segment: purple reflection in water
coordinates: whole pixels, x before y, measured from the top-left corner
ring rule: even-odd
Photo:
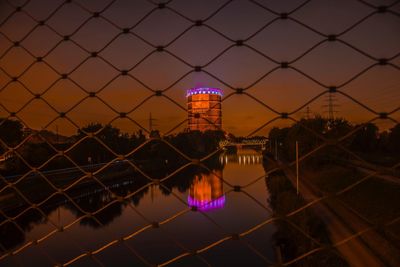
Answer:
[[[188,195],[188,203],[190,207],[197,207],[199,210],[204,211],[215,209],[218,209],[224,207],[225,203],[225,195],[223,195],[220,197],[216,199],[210,201],[202,200],[204,201],[197,200]]]

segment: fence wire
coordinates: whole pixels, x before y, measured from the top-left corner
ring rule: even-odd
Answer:
[[[84,219],[92,219],[101,226],[105,225],[95,216],[116,203],[123,203],[140,192],[154,185],[159,185],[187,207],[166,219],[154,222],[149,219],[130,202],[128,206],[146,222],[145,226],[119,238],[110,240],[94,250],[86,251],[77,243],[73,244],[82,251],[65,262],[57,262],[45,250],[40,249],[41,253],[56,266],[69,266],[86,257],[90,257],[97,265],[104,266],[97,255],[111,247],[121,244],[127,248],[147,266],[153,265],[133,247],[126,242],[151,229],[159,228],[168,235],[163,226],[190,212],[198,212],[212,224],[218,228],[223,237],[217,241],[191,251],[169,234],[170,240],[182,249],[183,253],[176,255],[171,255],[169,260],[157,263],[157,266],[167,266],[189,256],[194,256],[207,265],[212,266],[202,254],[230,240],[237,240],[254,252],[268,266],[276,263],[243,238],[269,224],[279,221],[285,221],[319,246],[282,264],[286,266],[299,262],[304,258],[323,250],[331,250],[367,233],[400,222],[400,216],[388,221],[383,225],[377,225],[364,218],[369,226],[329,246],[323,245],[294,223],[289,218],[309,208],[347,192],[382,172],[379,168],[339,191],[329,195],[319,190],[317,198],[308,201],[302,206],[283,216],[273,216],[243,232],[227,233],[226,229],[206,213],[195,207],[189,207],[188,203],[163,183],[192,165],[201,166],[212,172],[203,162],[220,152],[223,148],[219,148],[202,158],[191,158],[171,143],[167,136],[186,123],[187,118],[162,134],[145,141],[128,153],[122,154],[117,153],[98,136],[106,127],[99,128],[95,132],[85,131],[69,114],[88,99],[97,99],[115,113],[114,117],[104,125],[111,124],[120,118],[128,120],[148,134],[152,131],[131,116],[153,98],[161,98],[165,101],[186,112],[186,108],[165,93],[193,73],[202,73],[214,79],[226,87],[226,94],[222,99],[222,103],[236,95],[243,95],[253,100],[267,110],[276,115],[247,134],[248,138],[253,136],[280,119],[297,123],[310,134],[321,140],[322,144],[300,157],[299,161],[303,162],[327,146],[333,146],[363,163],[368,164],[366,160],[346,147],[344,143],[368,123],[383,120],[400,123],[392,116],[400,110],[400,105],[389,112],[374,109],[341,89],[372,69],[387,66],[399,71],[400,67],[396,63],[400,52],[388,58],[378,58],[345,40],[342,36],[351,32],[372,17],[382,15],[400,18],[400,13],[394,9],[400,1],[395,1],[386,5],[375,5],[363,0],[354,0],[368,8],[370,12],[336,34],[322,32],[313,25],[309,25],[294,16],[298,11],[305,9],[313,0],[306,0],[288,12],[277,12],[261,1],[249,0],[253,4],[273,17],[245,39],[234,40],[210,24],[210,20],[215,17],[232,4],[233,0],[224,2],[204,19],[193,19],[172,6],[173,0],[159,3],[148,1],[154,6],[130,27],[122,28],[104,13],[112,6],[119,3],[115,0],[109,1],[102,9],[95,12],[86,7],[83,2],[76,0],[64,0],[42,20],[36,19],[26,8],[33,0],[28,0],[19,5],[12,1],[2,1],[2,4],[12,10],[0,23],[0,35],[10,43],[0,56],[0,61],[19,47],[32,57],[30,64],[17,76],[10,75],[1,64],[0,69],[7,77],[7,81],[0,87],[0,93],[13,84],[19,84],[30,94],[29,98],[18,110],[10,110],[0,101],[0,106],[7,115],[1,124],[10,119],[16,119],[29,129],[29,123],[20,116],[21,112],[34,101],[40,100],[58,115],[42,127],[46,129],[58,119],[66,120],[79,130],[84,136],[62,151],[43,136],[41,132],[33,132],[28,135],[17,145],[11,146],[4,140],[0,139],[0,143],[5,149],[3,155],[12,154],[27,166],[29,170],[12,182],[1,176],[3,183],[0,193],[12,189],[25,203],[27,208],[12,217],[0,209],[0,214],[4,219],[0,224],[12,223],[21,233],[25,232],[17,222],[20,217],[32,210],[39,212],[48,222],[54,226],[54,230],[35,240],[28,240],[23,244],[0,255],[0,263],[8,258],[19,254],[30,246],[37,246],[58,233],[67,234],[69,229]],[[153,178],[132,161],[126,161],[129,166],[146,178],[148,182],[138,189],[127,194],[118,195],[99,178],[99,174],[113,166],[116,162],[125,160],[134,155],[144,147],[154,141],[162,142],[188,162],[161,179]],[[372,113],[374,117],[339,138],[330,139],[313,130],[302,121],[295,118],[304,108],[329,94],[340,95],[366,111]],[[356,53],[372,61],[372,63],[345,81],[336,85],[326,84],[293,65],[325,43],[339,43],[349,48]],[[277,110],[253,95],[251,89],[280,69],[290,69],[319,86],[320,92],[306,102],[289,112]],[[249,44],[250,40],[282,20],[289,21],[311,31],[323,39],[290,61],[282,61],[257,49]],[[275,66],[244,88],[238,88],[226,82],[226,78],[212,73],[205,68],[217,61],[235,47],[246,47]],[[168,49],[188,32],[204,27],[230,43],[214,57],[203,65],[195,65]],[[165,88],[152,88],[132,72],[156,53],[164,53],[170,55],[190,69]],[[157,10],[167,10],[185,21],[190,25],[165,45],[161,46],[151,42],[134,31],[149,18],[157,15]],[[122,112],[111,105],[98,94],[123,76],[129,77],[148,90],[150,95],[126,112]],[[146,54],[131,67],[126,69],[120,69],[100,53],[107,49],[122,35],[130,35],[143,41],[151,51]],[[66,192],[88,178],[109,193],[112,200],[105,205],[93,212],[86,211]],[[118,72],[97,91],[91,91],[71,76],[91,58],[97,58]],[[119,32],[97,51],[91,51],[72,38],[91,21],[100,18]],[[68,154],[86,140],[94,140],[115,158],[94,171],[87,171]],[[54,88],[60,80],[67,80],[79,88],[85,96],[66,110],[60,111],[42,96]],[[71,43],[86,52],[86,56],[69,72],[61,73],[46,60],[61,44]],[[43,170],[47,164],[61,156],[83,174],[66,187],[60,188],[48,178]],[[41,207],[55,196],[63,196],[82,214],[67,225],[60,225],[49,218]],[[86,18],[69,35],[64,35],[49,23],[52,18],[58,16],[61,9],[68,5],[73,5],[86,14]],[[20,79],[38,63],[44,64],[58,75],[42,93],[37,93]],[[54,154],[36,168],[18,151],[33,137],[37,137],[53,150]],[[32,35],[35,30],[44,27],[58,36],[58,42],[39,58],[23,42]],[[38,175],[55,191],[38,203],[32,201],[16,186],[32,175]],[[21,13],[27,16],[34,22],[28,32],[18,40],[14,40],[4,32],[3,26],[14,17]],[[265,178],[265,174],[242,186],[229,183],[226,178],[220,177],[228,189],[226,195],[240,193],[245,195],[263,209],[272,213],[271,209],[246,191],[248,187]],[[266,175],[278,170],[290,168],[296,162],[290,162],[267,170]],[[395,170],[400,166],[399,162],[386,169]]]

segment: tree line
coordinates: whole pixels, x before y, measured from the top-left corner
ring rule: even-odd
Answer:
[[[93,165],[114,160],[120,155],[126,155],[127,159],[135,161],[140,165],[153,170],[155,165],[166,171],[175,169],[188,160],[173,148],[174,147],[188,157],[199,159],[218,149],[219,142],[226,137],[223,131],[186,131],[161,137],[157,131],[150,132],[150,138],[141,130],[131,133],[125,133],[111,125],[103,125],[99,123],[91,123],[77,130],[76,134],[63,139],[63,142],[54,142],[43,136],[43,131],[25,133],[22,124],[17,120],[0,119],[0,153],[4,154],[8,151],[7,147],[16,148],[15,152],[21,157],[15,156],[6,162],[6,167],[0,170],[0,174],[7,175],[22,173],[29,171],[31,167],[38,167],[45,164],[41,170],[48,170],[75,166],[71,161],[79,165]],[[28,136],[39,136],[34,142],[29,140]],[[67,151],[64,155],[59,151]]]
[[[288,127],[280,128],[275,127],[269,132],[270,148],[271,153],[276,154],[282,159],[293,161],[295,158],[295,143],[298,142],[299,146],[299,154],[304,155],[312,151],[325,143],[327,145],[321,149],[317,150],[308,162],[316,165],[330,160],[339,159],[346,159],[353,156],[344,150],[346,149],[371,162],[390,165],[398,161],[400,157],[400,123],[387,130],[382,131],[373,123],[353,124],[342,118],[331,120],[318,116],[311,119],[303,119]]]

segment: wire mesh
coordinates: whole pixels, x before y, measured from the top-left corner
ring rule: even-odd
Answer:
[[[368,226],[329,246],[320,243],[289,219],[303,211],[347,192],[382,172],[379,166],[374,166],[372,171],[357,181],[334,193],[327,194],[319,190],[316,198],[308,200],[301,206],[282,216],[274,216],[239,233],[227,233],[225,228],[206,213],[195,207],[189,207],[188,203],[164,183],[190,165],[199,165],[213,173],[203,162],[222,151],[220,146],[206,156],[193,158],[182,151],[167,137],[187,122],[186,118],[160,135],[145,140],[130,151],[118,152],[98,136],[110,125],[120,119],[127,120],[149,135],[152,131],[132,116],[135,111],[145,106],[151,99],[158,98],[185,112],[187,108],[166,93],[190,75],[196,73],[201,73],[217,81],[226,88],[226,94],[222,99],[222,103],[237,95],[248,97],[274,116],[245,135],[254,136],[277,121],[284,120],[296,123],[308,133],[320,140],[320,144],[300,157],[299,161],[303,162],[328,146],[333,146],[365,164],[369,163],[345,145],[346,141],[371,122],[386,120],[398,123],[394,115],[400,110],[400,106],[386,112],[371,107],[342,89],[368,73],[371,69],[386,67],[399,71],[398,60],[400,51],[390,57],[377,57],[342,38],[356,29],[371,18],[377,16],[400,18],[398,1],[383,5],[377,5],[361,0],[354,1],[370,11],[336,34],[320,31],[316,25],[309,25],[295,15],[315,1],[305,0],[290,10],[279,12],[259,1],[248,1],[271,18],[246,38],[234,39],[209,22],[236,1],[226,1],[215,8],[203,19],[193,19],[174,6],[174,1],[157,3],[149,2],[151,6],[146,13],[140,14],[139,19],[129,27],[122,27],[107,16],[107,11],[120,3],[115,0],[107,1],[102,8],[94,11],[81,1],[60,1],[44,18],[39,20],[29,12],[29,5],[35,2],[29,0],[22,3],[11,1],[2,1],[2,7],[7,7],[8,13],[3,14],[0,24],[0,36],[8,42],[0,56],[0,61],[20,48],[31,57],[30,63],[16,76],[9,73],[1,62],[0,69],[4,75],[0,92],[15,84],[21,85],[28,94],[25,103],[16,110],[11,110],[1,101],[0,106],[6,116],[1,125],[12,119],[19,120],[28,130],[31,123],[19,115],[35,101],[41,101],[56,114],[50,121],[41,125],[46,130],[59,119],[67,120],[82,136],[67,147],[62,148],[45,137],[42,132],[29,132],[19,143],[10,145],[6,140],[0,140],[4,155],[12,154],[27,167],[26,172],[12,181],[1,175],[3,183],[0,193],[11,189],[28,206],[12,216],[1,210],[2,221],[0,226],[11,223],[23,234],[24,230],[18,223],[19,219],[33,209],[54,226],[54,230],[43,234],[41,238],[30,240],[10,250],[4,249],[5,253],[0,256],[0,262],[18,254],[30,247],[39,245],[58,233],[67,234],[69,229],[86,219],[93,219],[100,226],[106,226],[96,216],[115,203],[124,203],[145,189],[157,185],[188,207],[157,223],[149,219],[130,202],[128,206],[146,222],[145,226],[126,235],[108,240],[98,248],[88,251],[82,250],[65,262],[57,262],[44,250],[40,250],[54,265],[69,266],[86,257],[93,259],[99,265],[104,265],[97,255],[117,245],[125,246],[146,265],[153,265],[125,241],[138,237],[144,232],[159,228],[166,233],[164,226],[188,212],[199,212],[224,235],[221,239],[194,250],[187,248],[172,236],[171,241],[182,249],[183,253],[171,255],[169,260],[155,263],[159,266],[165,266],[178,262],[189,256],[195,256],[207,265],[211,265],[203,255],[207,252],[230,240],[237,240],[254,252],[267,265],[275,263],[247,241],[245,237],[255,232],[264,226],[279,221],[285,221],[319,246],[286,262],[280,262],[284,266],[294,264],[311,255],[323,250],[331,250],[355,239],[366,233],[398,223],[400,216],[378,226],[364,218]],[[375,117],[339,137],[327,138],[296,117],[306,107],[328,95],[339,95]],[[297,67],[295,63],[308,56],[324,44],[342,44],[370,61],[363,69],[343,82],[336,84],[328,84]],[[307,101],[290,111],[274,109],[270,103],[257,97],[252,89],[261,82],[269,79],[272,74],[283,69],[290,69],[318,86],[319,92]],[[272,54],[267,54],[252,45],[251,40],[281,21],[288,21],[317,35],[321,39],[292,60],[282,61]],[[227,76],[216,74],[206,68],[220,60],[235,47],[242,47],[250,50],[271,63],[272,67],[246,86],[238,88],[227,81]],[[203,65],[195,65],[169,48],[189,33],[203,27],[226,41],[227,45]],[[165,177],[155,178],[147,173],[136,163],[127,159],[138,154],[140,150],[155,141],[160,142],[184,159],[186,163],[176,168]],[[154,88],[135,74],[135,70],[150,60],[151,56],[159,53],[168,55],[184,65],[186,70],[164,88]],[[137,29],[160,10],[167,10],[186,23],[182,30],[163,46],[146,39]],[[118,80],[128,77],[147,89],[148,95],[127,111],[121,111],[101,97],[101,93]],[[147,182],[134,191],[118,195],[100,178],[102,173],[122,161],[146,178]],[[142,41],[148,50],[130,67],[122,69],[102,54],[122,36],[132,36]],[[113,116],[103,126],[89,130],[82,125],[69,115],[89,99],[96,99],[113,112]],[[111,196],[111,201],[95,210],[87,211],[68,193],[88,178]],[[103,45],[92,51],[75,39],[76,35],[94,20],[100,19],[116,33]],[[71,153],[78,146],[92,140],[114,158],[102,164],[96,169],[86,168],[72,158]],[[75,78],[74,73],[94,57],[112,69],[112,75],[96,90],[85,86],[85,81],[96,77],[84,77],[83,81]],[[46,94],[53,90],[59,81],[68,81],[78,88],[84,96],[67,109],[61,110],[46,99]],[[81,213],[70,223],[62,225],[52,221],[43,209],[45,203],[57,196],[62,196]],[[71,43],[83,51],[82,59],[69,71],[61,72],[47,60],[57,48],[67,43]],[[81,174],[71,184],[61,187],[51,180],[45,167],[60,156]],[[43,64],[57,74],[39,94],[24,81],[24,76],[38,64]],[[47,159],[38,166],[31,164],[19,150],[33,138],[37,138],[48,146],[52,152]],[[39,177],[54,191],[36,204],[17,185],[27,180],[34,175]],[[53,17],[61,16],[62,9],[71,5],[86,18],[77,22],[73,31],[66,35],[51,24]],[[24,43],[36,30],[44,28],[56,36],[56,42],[40,57]],[[19,39],[12,38],[4,30],[6,23],[21,14],[31,19],[27,31]],[[246,192],[247,188],[264,178],[265,174],[242,186],[230,183],[221,177],[224,184],[230,188],[225,194],[242,193],[264,210],[272,212],[261,200]],[[288,169],[296,163],[292,161],[286,164],[277,165],[266,172],[267,176],[275,171]],[[384,170],[394,171],[399,168],[400,161]],[[79,248],[81,244],[73,244]]]

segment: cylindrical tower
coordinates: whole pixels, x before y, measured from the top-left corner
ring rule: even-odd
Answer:
[[[212,130],[221,130],[222,124],[222,115],[221,106],[222,90],[218,88],[210,88],[192,88],[187,91],[187,102],[188,118],[189,120],[188,125],[190,130],[197,130],[201,131]]]

